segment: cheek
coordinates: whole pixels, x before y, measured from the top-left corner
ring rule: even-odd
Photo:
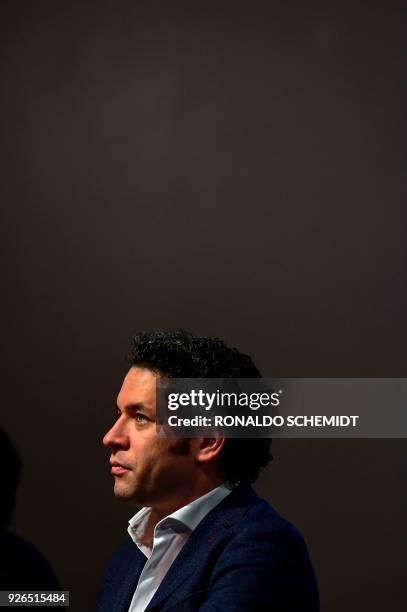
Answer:
[[[138,440],[138,443],[133,452],[134,461],[137,471],[153,474],[159,469],[162,469],[162,465],[164,464],[164,460],[165,452],[161,449],[159,445],[148,440]]]
[[[182,456],[187,456],[190,454],[191,444],[191,440],[186,438],[179,438],[174,440],[171,440],[169,450],[170,453],[175,455]]]

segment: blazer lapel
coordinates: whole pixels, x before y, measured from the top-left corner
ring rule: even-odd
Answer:
[[[114,612],[128,612],[132,598],[136,589],[141,572],[147,560],[147,559],[141,552],[137,550],[137,553],[129,563],[128,570],[122,581],[120,583],[120,587],[114,601]]]
[[[150,612],[161,603],[194,572],[203,567],[214,543],[222,538],[227,530],[240,519],[249,506],[259,499],[250,485],[239,485],[217,506],[203,519],[181,550],[165,576],[160,586],[144,612]]]

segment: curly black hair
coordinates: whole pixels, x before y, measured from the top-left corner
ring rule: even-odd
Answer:
[[[220,338],[195,336],[183,330],[143,332],[139,333],[134,337],[134,344],[131,354],[132,365],[142,366],[161,374],[176,378],[259,378],[261,374],[249,356],[240,352],[237,348],[228,346]],[[227,438],[218,460],[218,468],[227,482],[234,484],[241,482],[255,482],[262,467],[266,466],[273,458],[270,451],[271,438]]]

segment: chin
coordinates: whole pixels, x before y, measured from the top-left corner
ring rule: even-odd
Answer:
[[[139,496],[134,488],[130,487],[122,482],[116,482],[114,486],[114,494],[116,498],[125,501],[132,501],[139,505],[141,505],[137,503]]]
[[[123,500],[131,500],[133,497],[133,493],[124,487],[119,486],[115,485],[114,490],[114,494],[116,498]]]

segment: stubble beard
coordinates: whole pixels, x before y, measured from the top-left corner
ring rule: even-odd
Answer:
[[[117,499],[124,501],[130,501],[135,498],[136,492],[136,487],[130,483],[123,482],[123,477],[117,478],[116,476],[114,486],[114,494]]]

